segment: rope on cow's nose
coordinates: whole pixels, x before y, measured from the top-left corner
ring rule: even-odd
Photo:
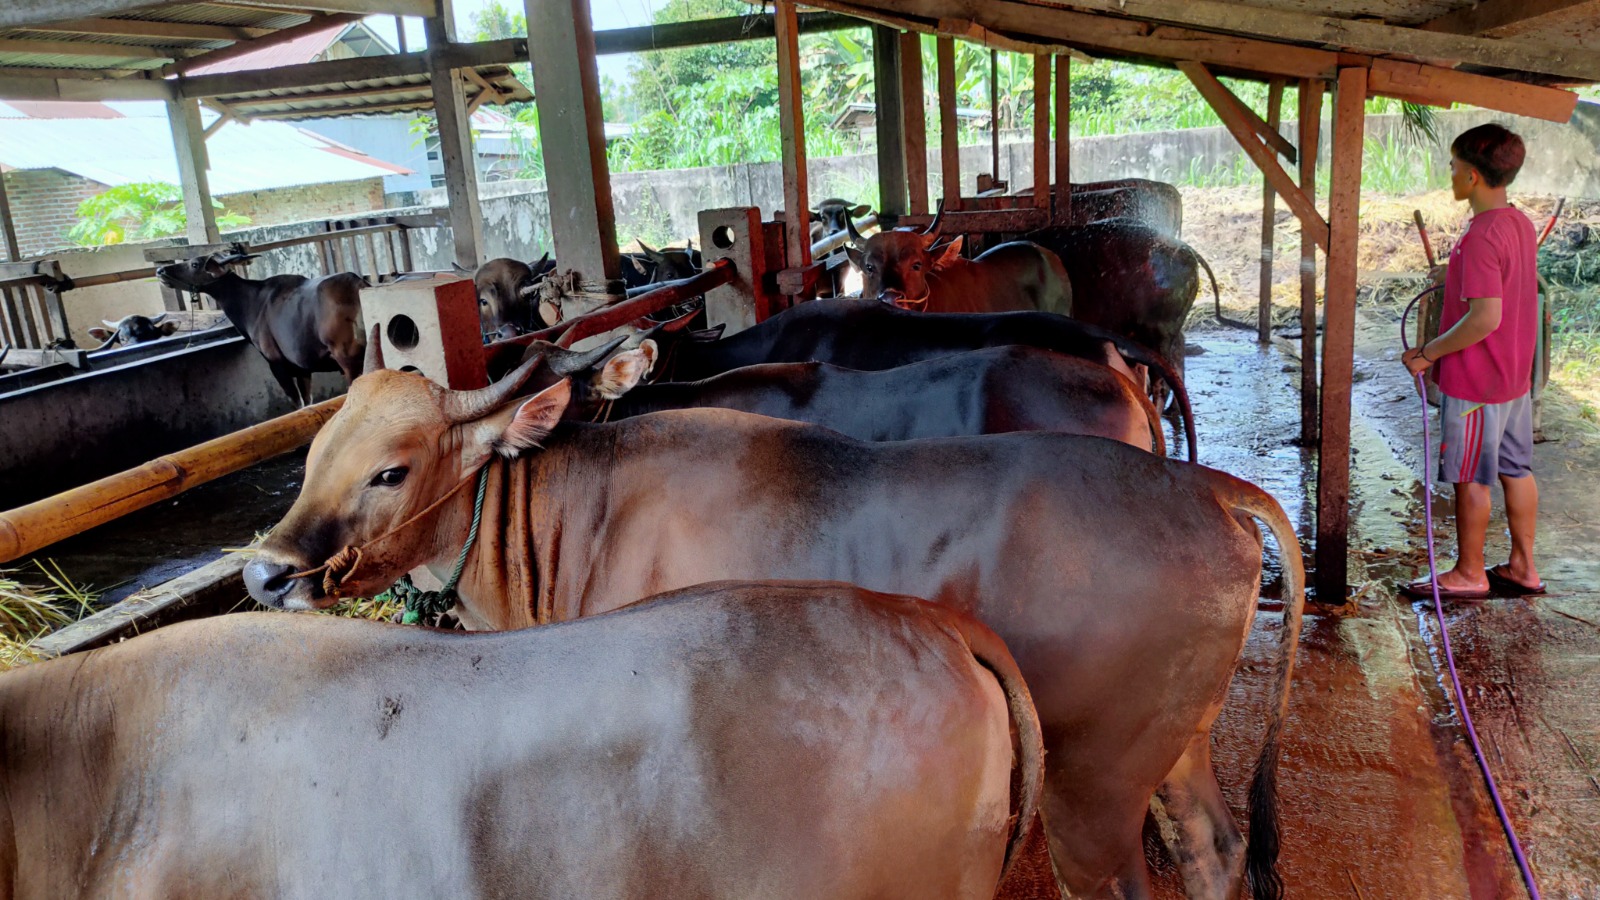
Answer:
[[[459,600],[457,589],[467,558],[475,544],[479,532],[488,478],[488,466],[484,466],[479,473],[471,523],[467,537],[449,578],[439,591],[423,591],[417,588],[408,574],[404,575],[387,591],[380,594],[375,599],[401,601],[404,605],[402,624],[414,624],[437,617],[452,608]]]

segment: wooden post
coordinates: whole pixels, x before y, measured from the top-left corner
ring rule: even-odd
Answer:
[[[1275,192],[1270,182],[1263,176],[1263,210],[1261,236],[1260,283],[1258,314],[1258,343],[1269,344],[1271,337],[1272,290],[1275,227]],[[1278,129],[1281,119],[1281,109],[1285,83],[1284,79],[1278,78],[1270,82],[1267,104],[1267,126],[1274,131]]]
[[[1071,56],[1065,54],[1055,57],[1055,203],[1054,222],[1059,225],[1071,224],[1070,129],[1071,100],[1070,96]]]
[[[1326,604],[1344,603],[1347,591],[1351,404],[1360,196],[1367,72],[1363,67],[1340,68],[1335,110],[1329,206],[1329,232],[1323,349],[1316,556],[1317,599]]]
[[[1319,431],[1318,410],[1318,383],[1316,317],[1316,242],[1302,231],[1300,264],[1301,386],[1301,447],[1311,447],[1317,443]],[[1301,188],[1315,205],[1316,198],[1316,165],[1319,149],[1320,119],[1324,86],[1320,79],[1304,79],[1300,82],[1298,102],[1299,170]]]
[[[921,36],[913,31],[900,34],[900,81],[903,105],[903,127],[905,163],[908,189],[907,212],[912,215],[926,215],[929,208],[929,197],[927,151],[927,134]]]
[[[940,124],[942,194],[945,209],[955,211],[961,209],[961,185],[958,124],[956,109],[956,92],[954,50],[954,38],[939,35],[936,39],[936,54]]]
[[[1034,207],[1048,211],[1050,205],[1050,102],[1051,78],[1050,55],[1037,53],[1034,57],[1033,85],[1034,89],[1033,167]]]
[[[588,0],[525,0],[526,20],[533,24],[528,41],[539,116],[539,132],[546,170],[553,175],[547,180],[554,252],[561,269],[580,272],[584,290],[600,293],[620,293],[622,289],[613,204],[603,132],[603,120],[591,14]]]
[[[905,101],[900,75],[900,32],[891,26],[877,25],[873,28],[874,72],[874,89],[876,109],[877,155],[879,190],[879,213],[887,217],[897,217],[906,213],[907,183],[903,109]]]
[[[989,55],[989,94],[991,117],[991,178],[1001,181],[1000,162],[1000,149],[1001,143],[999,105],[998,72],[998,50],[991,49]],[[1007,180],[1014,181],[1016,176],[1012,173]]]
[[[18,262],[21,258],[17,236],[3,173],[0,173],[0,237],[3,241],[7,262]]]
[[[779,106],[785,212],[785,238],[786,260],[788,268],[804,267],[811,262],[810,247],[807,162],[804,129],[804,118],[798,38],[797,12],[793,0],[777,0],[775,13],[779,90]]]
[[[174,146],[187,221],[186,236],[190,244],[207,244],[220,242],[207,174],[208,164],[198,101],[193,99],[166,100],[166,110]]]
[[[483,230],[481,207],[478,188],[476,156],[471,136],[470,115],[465,98],[461,71],[436,65],[431,69],[430,76],[440,147],[440,158],[443,166],[449,219],[453,238],[455,263],[469,269],[475,269],[482,262]],[[429,48],[441,48],[455,39],[452,4],[446,0],[440,4],[440,16],[427,18],[424,22]]]

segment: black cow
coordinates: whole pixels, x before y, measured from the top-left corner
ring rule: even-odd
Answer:
[[[994,313],[937,314],[913,312],[870,299],[838,298],[802,303],[726,339],[706,339],[709,335],[662,326],[647,333],[662,346],[657,380],[688,381],[702,379],[741,367],[771,362],[823,362],[858,370],[881,370],[964,351],[1007,345],[1032,346],[1102,363],[1133,377],[1123,361],[1148,367],[1171,386],[1180,406],[1191,459],[1196,451],[1194,425],[1180,375],[1164,357],[1137,342],[1098,326],[1052,313],[1033,311]]]
[[[703,264],[702,253],[693,247],[692,241],[687,242],[686,248],[668,248],[657,250],[639,241],[643,252],[638,254],[630,253],[622,255],[622,269],[625,285],[631,288],[691,277],[701,271]]]
[[[167,321],[167,312],[152,317],[136,314],[126,316],[117,322],[102,320],[104,327],[92,327],[87,330],[91,337],[103,342],[96,350],[108,349],[119,343],[131,345],[153,341],[176,333],[179,327],[177,321]]]
[[[1182,198],[1177,188],[1170,184],[1145,179],[1132,178],[1072,185],[1072,225],[1083,225],[1114,218],[1134,219],[1172,238],[1180,236],[1182,221]]]
[[[303,407],[311,402],[310,380],[313,372],[340,371],[349,383],[361,374],[366,343],[361,327],[360,290],[371,285],[359,274],[343,273],[314,278],[298,275],[280,275],[261,280],[246,279],[230,271],[228,266],[255,256],[226,251],[157,267],[156,275],[169,288],[201,292],[214,297],[229,320],[266,358],[273,375],[290,399]]]
[[[871,212],[871,206],[867,204],[855,204],[840,198],[828,198],[820,202],[816,208],[809,210],[810,236],[812,244],[831,235],[846,232],[855,218],[863,217]]]

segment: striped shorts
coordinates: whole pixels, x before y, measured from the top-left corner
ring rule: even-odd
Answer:
[[[1492,485],[1501,477],[1522,477],[1531,474],[1533,451],[1531,404],[1529,394],[1514,400],[1498,404],[1481,404],[1444,395],[1440,406],[1441,434],[1438,480],[1442,483],[1474,483]]]

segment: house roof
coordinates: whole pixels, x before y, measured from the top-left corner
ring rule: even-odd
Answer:
[[[313,61],[318,55],[326,51],[354,26],[348,23],[336,22],[325,27],[305,33],[291,40],[238,55],[220,61],[193,66],[185,74],[201,75],[275,68],[280,66],[301,64]]]
[[[111,186],[140,182],[179,182],[177,163],[163,104],[147,102],[24,104],[0,103],[0,164],[9,169],[59,169]],[[220,195],[292,186],[340,182],[409,173],[408,169],[367,155],[309,131],[279,122],[259,122],[246,126],[232,124],[213,133],[206,142],[211,164],[209,175],[212,194]],[[39,106],[51,106],[49,117],[39,115]],[[210,122],[216,117],[207,110],[203,117]],[[60,107],[84,107],[63,111]]]

